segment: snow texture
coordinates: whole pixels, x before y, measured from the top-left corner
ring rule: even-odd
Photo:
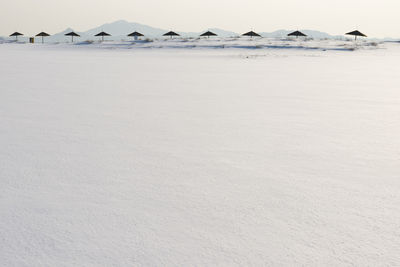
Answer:
[[[119,44],[59,45],[0,44],[0,53],[0,263],[4,266],[398,266],[400,246],[400,77],[398,71],[400,52],[399,44],[383,44],[377,48],[352,51],[313,49],[121,49]],[[323,42],[314,46],[325,47]]]

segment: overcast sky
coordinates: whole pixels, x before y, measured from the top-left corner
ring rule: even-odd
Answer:
[[[312,29],[327,32],[334,35],[341,34],[356,28],[372,37],[400,37],[400,17],[398,13],[400,9],[400,0],[329,0],[186,0],[42,0],[1,0],[0,29],[0,35],[8,35],[16,30],[28,35],[32,35],[42,31],[46,31],[51,34],[57,33],[69,27],[81,32],[103,24],[123,19],[165,29],[171,29],[179,31],[201,31],[205,29],[214,27],[241,33],[250,29],[261,32],[282,29]]]

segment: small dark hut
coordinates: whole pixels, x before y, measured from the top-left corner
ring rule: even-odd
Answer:
[[[14,33],[9,36],[11,37],[15,37],[16,39],[17,42],[18,40],[18,36],[22,36],[23,34],[18,32],[14,32]]]
[[[103,31],[95,35],[97,37],[101,36],[102,37],[102,41],[104,41],[104,36],[111,36],[111,35]]]
[[[358,36],[363,37],[367,37],[366,35],[357,30],[354,31],[346,33],[346,35],[350,35],[355,36],[355,39],[356,41]]]
[[[251,38],[256,37],[261,37],[261,35],[258,35],[260,34],[253,32],[255,31],[252,31],[242,34],[242,36],[250,36]]]
[[[68,32],[70,33],[66,33],[65,36],[71,36],[71,41],[74,42],[74,37],[80,37],[80,35],[74,32]]]
[[[136,31],[134,32],[133,32],[127,35],[129,37],[134,37],[135,41],[136,40],[140,37],[141,37],[145,36],[141,33]]]
[[[307,36],[307,35],[299,31],[295,31],[293,32],[288,34],[287,36],[296,36],[297,39],[300,35],[300,37],[304,37]]]
[[[202,37],[208,37],[209,38],[211,36],[216,36],[218,35],[210,31],[208,31],[200,35]]]
[[[49,34],[45,32],[42,32],[38,34],[37,33],[36,37],[42,37],[42,43],[44,43],[44,37],[46,37],[51,36]]]
[[[165,36],[170,36],[171,39],[173,36],[180,36],[180,35],[172,31],[170,31],[162,35]]]

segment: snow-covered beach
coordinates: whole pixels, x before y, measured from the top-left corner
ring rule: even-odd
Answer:
[[[68,44],[0,44],[0,261],[3,266],[329,266],[399,266],[400,236],[400,77],[399,73],[400,43],[386,43],[331,41],[308,41],[230,40],[225,42],[205,40],[195,43],[170,40],[146,43],[117,42]]]

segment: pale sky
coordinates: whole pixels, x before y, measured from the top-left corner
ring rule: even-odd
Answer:
[[[328,1],[322,0],[201,0],[55,0],[1,0],[0,29],[0,35],[5,36],[15,31],[19,31],[27,35],[32,35],[44,30],[51,34],[60,32],[70,27],[77,31],[85,31],[103,24],[123,19],[132,22],[136,22],[159,28],[198,32],[208,28],[220,28],[240,33],[244,32],[250,29],[261,32],[268,32],[280,29],[310,29],[323,31],[335,35],[340,35],[352,30],[358,29],[371,37],[400,37],[400,17],[398,13],[400,9],[400,0],[334,0]]]

